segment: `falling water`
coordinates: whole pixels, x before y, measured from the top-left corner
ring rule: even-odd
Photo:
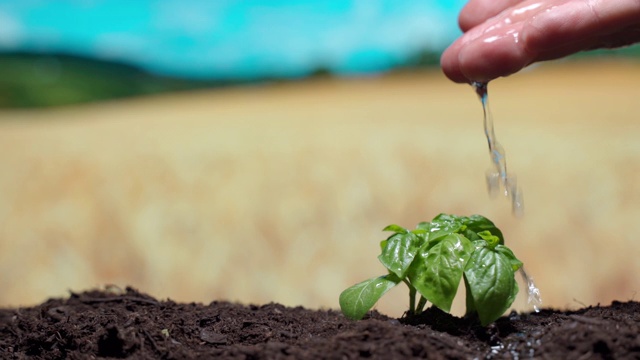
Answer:
[[[516,177],[507,171],[506,155],[504,149],[496,139],[493,123],[493,118],[489,107],[488,100],[487,83],[473,82],[472,85],[479,97],[483,107],[484,117],[484,130],[488,145],[493,168],[488,170],[486,177],[488,190],[490,195],[495,196],[502,192],[504,196],[510,198],[512,207],[512,213],[518,217],[522,216],[524,212],[524,208],[522,191],[517,185]],[[541,300],[540,291],[536,286],[532,278],[528,276],[523,265],[519,270],[523,280],[527,284],[528,298],[528,303],[533,307],[536,312],[540,311]]]
[[[486,176],[488,190],[490,195],[495,196],[501,192],[511,200],[512,210],[513,214],[518,217],[522,216],[524,211],[524,207],[522,191],[517,185],[517,180],[515,176],[507,172],[506,154],[501,144],[497,141],[494,130],[493,123],[493,118],[489,106],[488,100],[487,83],[474,82],[472,85],[479,97],[483,107],[484,117],[484,130],[488,145],[493,168],[488,170]]]
[[[542,301],[539,288],[537,288],[534,282],[532,277],[528,276],[523,265],[519,270],[524,282],[526,283],[528,292],[528,299],[527,301],[529,305],[533,306],[535,312],[539,312]]]

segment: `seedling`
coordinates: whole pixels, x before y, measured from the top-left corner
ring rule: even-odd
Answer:
[[[390,231],[394,233],[380,243],[381,253],[377,258],[388,269],[388,274],[370,279],[357,284],[343,291],[339,299],[341,309],[345,316],[352,319],[361,319],[385,293],[402,282],[409,287],[409,314],[421,313],[428,301],[443,311],[449,312],[460,282],[465,279],[467,315],[477,314],[483,327],[498,319],[511,305],[519,292],[514,273],[523,265],[505,245],[502,233],[491,221],[480,215],[474,215],[467,217],[444,214],[440,214],[430,222],[421,222],[414,231],[395,225],[389,225],[382,231]],[[419,299],[416,305],[417,294]]]

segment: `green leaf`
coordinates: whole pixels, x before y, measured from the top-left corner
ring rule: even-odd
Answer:
[[[520,269],[523,265],[523,264],[520,260],[516,258],[515,254],[507,247],[503,245],[497,245],[495,249],[495,250],[505,256],[509,261],[511,265],[514,272]]]
[[[382,230],[383,231],[392,231],[398,233],[405,233],[409,232],[407,229],[395,224],[391,224],[393,225],[389,225]]]
[[[380,242],[380,249],[382,252],[387,245],[388,241],[388,239],[385,239]]]
[[[500,252],[491,250],[487,247],[481,247],[472,253],[464,271],[465,280],[468,285],[468,290],[472,298],[473,304],[483,326],[487,325],[502,316],[506,310],[510,307],[517,293],[517,285],[514,276],[514,272],[510,260]]]
[[[369,311],[382,296],[401,281],[401,280],[391,273],[387,275],[378,277],[367,280],[357,284],[345,290],[340,294],[339,301],[340,306],[343,313],[346,317],[354,320],[358,320],[363,318],[365,314]]]
[[[390,271],[395,274],[400,278],[404,278],[409,267],[414,259],[415,255],[419,249],[421,244],[420,238],[415,234],[411,232],[406,233],[397,233],[388,238],[382,252],[378,257],[381,263]]]
[[[461,221],[467,228],[464,233],[471,241],[480,239],[476,234],[483,231],[488,231],[492,234],[496,236],[500,239],[500,244],[504,245],[504,238],[502,232],[488,219],[480,215],[472,215],[468,217],[463,217]],[[470,232],[471,234],[467,234]]]
[[[490,231],[486,230],[479,232],[476,234],[482,239],[486,241],[487,245],[490,249],[493,249],[499,244],[500,240],[498,236],[492,235]]]
[[[439,223],[443,223],[462,222],[463,217],[449,214],[441,213],[432,219],[432,223],[434,222]]]
[[[411,231],[411,233],[421,236],[424,236],[428,234],[429,233],[428,230],[418,228]]]
[[[429,232],[427,230],[421,229],[416,229],[411,231],[411,233],[415,235],[418,239],[419,245],[418,247],[420,247],[427,242]]]
[[[482,248],[487,247],[487,245],[488,245],[486,241],[482,239],[477,240],[473,241],[472,240],[472,244],[474,248],[474,251],[479,249]]]
[[[420,222],[417,226],[416,228],[420,230],[424,230],[429,231],[429,230],[431,227],[431,223],[429,222]]]
[[[428,232],[429,230],[428,240],[431,241],[441,238],[453,233],[456,233],[462,230],[464,226],[462,223],[461,218],[456,216],[445,214],[440,214],[434,218],[429,225]]]
[[[439,308],[448,312],[455,296],[467,261],[473,249],[471,242],[460,234],[450,234],[436,241],[431,241],[421,248],[409,270],[408,276],[411,283],[421,295],[426,298]]]

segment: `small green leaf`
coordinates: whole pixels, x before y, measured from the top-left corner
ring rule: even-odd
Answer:
[[[431,222],[427,230],[429,231],[428,240],[431,241],[444,237],[450,234],[460,232],[464,226],[461,221],[459,217],[451,215],[445,214],[438,214]]]
[[[432,223],[434,222],[441,223],[445,223],[462,222],[463,217],[449,214],[441,213],[432,219]]]
[[[517,293],[517,285],[514,276],[514,272],[510,261],[506,256],[499,252],[491,250],[487,246],[474,251],[469,260],[464,271],[465,280],[472,298],[474,307],[478,314],[481,322],[483,326],[487,325],[502,316],[506,310],[510,307]]]
[[[429,230],[431,227],[431,223],[429,222],[420,222],[417,226],[416,228],[420,230],[424,230],[429,231]]]
[[[387,275],[378,277],[367,280],[357,284],[345,290],[340,294],[339,301],[340,306],[343,313],[346,317],[354,320],[358,320],[363,318],[365,314],[369,311],[382,296],[401,281],[401,280],[391,273]]]
[[[470,240],[477,240],[479,237],[471,234],[468,235],[467,232],[471,232],[476,234],[483,231],[489,231],[493,235],[497,236],[500,240],[500,244],[504,245],[504,238],[502,232],[488,219],[480,215],[472,215],[468,217],[463,217],[461,221],[467,226],[465,234]]]
[[[430,242],[419,251],[409,270],[408,276],[412,285],[426,298],[439,308],[448,312],[455,296],[467,261],[473,249],[471,242],[460,234],[449,234],[439,240]]]
[[[491,231],[486,230],[476,233],[479,237],[487,242],[487,246],[491,249],[493,249],[498,245],[500,241],[499,237],[492,235]]]
[[[495,251],[496,251],[504,255],[509,261],[511,265],[514,272],[520,269],[523,265],[523,264],[520,260],[516,258],[515,254],[507,247],[503,245],[497,245],[495,249]]]
[[[390,231],[398,233],[405,233],[409,232],[407,229],[395,224],[391,224],[393,225],[389,225],[382,230],[383,231]]]
[[[420,238],[415,234],[411,232],[405,233],[397,233],[388,238],[386,244],[378,258],[383,265],[390,271],[395,274],[400,278],[404,278],[409,267],[414,259],[415,255],[419,249],[421,244]]]

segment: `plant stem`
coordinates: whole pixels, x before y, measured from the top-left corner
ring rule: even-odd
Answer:
[[[416,290],[415,288],[411,286],[407,283],[407,285],[409,285],[409,293],[410,299],[409,310],[409,314],[411,315],[415,314],[415,302]]]
[[[421,294],[416,311],[416,314],[422,313],[427,302],[427,299],[423,296]]]

